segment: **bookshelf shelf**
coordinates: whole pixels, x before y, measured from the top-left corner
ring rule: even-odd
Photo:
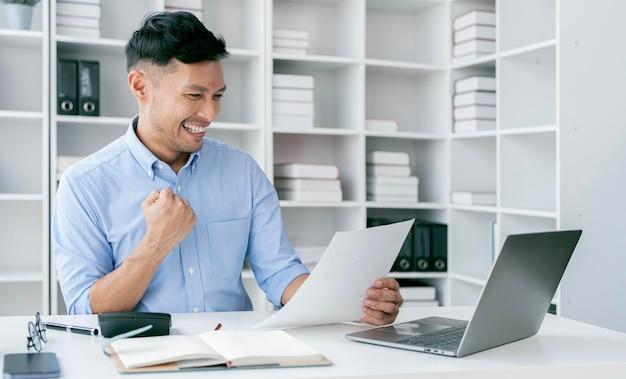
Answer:
[[[39,202],[43,201],[44,197],[43,195],[39,194],[17,193],[0,193],[0,201],[8,201],[6,202],[15,201],[28,201]]]
[[[46,279],[42,271],[41,267],[13,267],[9,269],[4,269],[0,270],[0,283],[13,283],[17,284],[22,283],[43,283]]]
[[[0,110],[0,119],[3,119],[7,121],[15,121],[26,120],[41,121],[44,115],[40,112],[20,111],[10,111]]]
[[[0,17],[0,133],[0,315],[32,314],[36,311],[47,312],[49,303],[48,290],[48,239],[47,226],[49,210],[48,199],[48,137],[49,131],[48,108],[49,61],[48,30],[48,0],[44,0],[33,8],[32,30],[12,30],[7,28],[4,17]],[[0,2],[0,15],[4,15],[4,3]]]

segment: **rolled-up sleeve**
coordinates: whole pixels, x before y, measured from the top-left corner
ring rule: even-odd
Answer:
[[[60,287],[68,309],[68,314],[91,314],[92,310],[89,297],[89,291],[93,283],[100,277],[105,275],[112,270],[111,249],[104,234],[96,221],[96,215],[84,205],[89,204],[84,198],[73,177],[64,176],[59,185],[52,214],[51,230],[52,250],[58,274]]]
[[[260,170],[253,172],[253,205],[248,258],[260,288],[266,293],[267,299],[274,305],[280,308],[282,295],[286,287],[297,277],[309,272],[303,265],[288,239],[284,230],[279,202],[276,192],[267,178]]]

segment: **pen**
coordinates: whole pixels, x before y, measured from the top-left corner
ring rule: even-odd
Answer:
[[[60,330],[64,330],[70,332],[79,334],[92,335],[98,335],[98,329],[94,328],[79,326],[62,324],[50,322],[45,322],[44,325],[47,329]]]

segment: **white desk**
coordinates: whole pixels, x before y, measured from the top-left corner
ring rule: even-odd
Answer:
[[[50,330],[44,351],[57,352],[63,378],[112,378],[119,377],[145,379],[173,377],[198,378],[364,378],[413,378],[419,373],[421,378],[552,378],[556,377],[581,378],[626,378],[626,334],[554,316],[548,314],[537,336],[461,358],[453,358],[370,345],[347,340],[343,334],[366,327],[352,324],[340,324],[289,329],[289,333],[323,353],[333,362],[333,366],[298,368],[259,369],[235,369],[211,371],[199,371],[175,374],[170,373],[123,375],[117,373],[109,359],[102,352],[103,338]],[[195,334],[212,329],[220,321],[225,329],[247,329],[270,314],[265,312],[228,312],[230,313],[172,314],[172,334]],[[34,320],[34,315],[21,317],[0,317],[0,354],[26,352],[27,321]],[[398,321],[435,315],[465,319],[470,317],[473,308],[459,307],[407,308],[402,310]],[[44,320],[71,324],[97,327],[97,316],[43,316]]]

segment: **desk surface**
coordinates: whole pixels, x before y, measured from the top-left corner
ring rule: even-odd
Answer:
[[[560,377],[577,378],[601,377],[606,378],[626,378],[626,334],[551,315],[547,316],[537,336],[461,358],[453,358],[372,345],[346,340],[344,334],[369,327],[355,324],[338,324],[288,329],[290,334],[317,349],[333,361],[333,366],[319,367],[264,369],[239,369],[187,372],[185,378],[304,378],[361,378],[365,377],[408,378],[418,373],[424,378],[528,378]],[[120,377],[109,360],[101,351],[105,338],[98,336],[87,336],[49,329],[44,351],[57,352],[63,378],[109,378]],[[172,334],[197,334],[214,328],[217,323],[222,323],[224,329],[247,329],[271,313],[267,312],[223,312],[225,313],[172,314]],[[27,323],[35,315],[26,317],[0,317],[0,354],[26,352]],[[398,318],[398,322],[435,315],[469,320],[473,308],[461,307],[440,307],[436,308],[403,308]],[[44,316],[43,320],[71,324],[97,327],[97,318],[93,316]],[[172,377],[171,373],[122,375],[126,378],[146,379]]]

